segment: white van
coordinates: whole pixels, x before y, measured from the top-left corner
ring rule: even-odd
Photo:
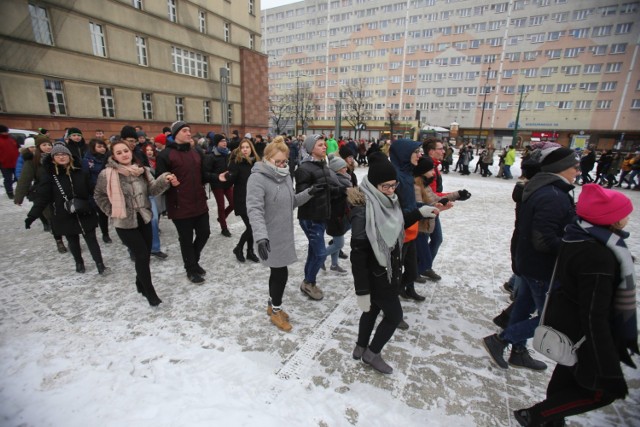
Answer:
[[[24,140],[28,137],[34,137],[38,135],[38,132],[28,130],[16,129],[9,129],[9,134],[17,141],[19,146],[23,146]]]

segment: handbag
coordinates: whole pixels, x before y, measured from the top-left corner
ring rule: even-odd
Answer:
[[[559,331],[548,325],[544,325],[544,319],[555,277],[557,266],[557,258],[556,262],[542,312],[540,316],[539,326],[536,327],[533,339],[533,348],[540,353],[562,365],[571,367],[577,363],[577,350],[586,340],[586,336],[583,336],[575,345],[567,335]]]
[[[63,189],[56,175],[54,173],[53,177],[64,200],[64,208],[69,214],[86,215],[91,214],[93,210],[88,199],[84,199],[75,197],[69,199]],[[71,177],[70,180],[73,194],[73,185]]]

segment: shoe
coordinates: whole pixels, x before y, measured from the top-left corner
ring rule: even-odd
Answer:
[[[510,282],[505,282],[502,287],[502,289],[505,293],[510,294],[512,294],[513,290],[509,283]]]
[[[230,237],[232,236],[230,232],[227,228],[223,228],[225,229],[222,229],[221,234],[226,237]]]
[[[247,259],[255,263],[259,263],[260,261],[259,259],[252,248],[250,248],[247,250],[246,259]]]
[[[136,286],[137,292],[143,295],[144,296],[146,296],[141,284],[139,280],[137,278],[136,281]]]
[[[187,276],[188,280],[195,284],[200,284],[204,282],[205,280],[203,277],[196,272],[187,272]]]
[[[494,324],[501,328],[502,329],[506,329],[509,323],[509,317],[510,319],[509,313],[507,313],[505,309],[500,314],[492,319]]]
[[[356,344],[356,345],[352,353],[352,356],[354,360],[359,360],[361,359],[363,354],[366,349],[365,347],[362,347]]]
[[[162,304],[162,301],[157,295],[152,297],[147,297],[147,299],[149,303],[149,305],[153,307],[157,307],[161,302]]]
[[[403,319],[404,320],[401,320],[397,327],[397,329],[406,330],[410,329],[409,328],[409,326],[407,322]]]
[[[339,252],[339,258],[342,259],[347,259],[350,257],[341,250]]]
[[[427,282],[427,278],[426,278],[422,276],[418,275],[414,280],[414,282],[423,284]]]
[[[324,296],[322,291],[314,284],[305,281],[304,279],[300,287],[301,292],[302,292],[308,295],[311,299],[318,300],[322,300]]]
[[[165,252],[159,251],[157,252],[151,252],[151,255],[159,259],[164,260],[169,257],[168,256]]]
[[[196,264],[195,268],[194,266],[194,273],[195,271],[198,275],[203,276],[207,274],[206,270],[204,270],[199,264]]]
[[[236,258],[239,262],[244,263],[246,260],[243,253],[243,248],[238,245],[239,246],[234,247],[233,252],[235,254]]]
[[[98,274],[102,275],[107,274],[109,273],[110,269],[103,264],[105,263],[99,262],[101,263],[96,263]]]
[[[505,361],[503,356],[504,350],[507,347],[508,343],[499,338],[497,334],[494,334],[483,338],[483,343],[485,347],[492,359],[500,368],[504,369],[508,369],[508,363]]]
[[[372,352],[367,348],[362,355],[362,361],[367,364],[371,366],[378,371],[384,374],[390,374],[393,372],[393,368],[386,363],[381,357],[380,353],[376,354]]]
[[[56,240],[57,249],[59,253],[67,253],[67,249],[64,244],[64,242],[60,239],[61,240]]]
[[[438,281],[441,280],[441,276],[434,272],[433,269],[429,269],[419,274],[424,277],[425,277],[430,280],[434,281]]]
[[[326,272],[326,266],[323,264],[325,263],[323,263],[320,268],[322,270]]]
[[[425,301],[426,298],[425,297],[418,294],[415,290],[415,288],[407,288],[406,291],[406,293],[409,298],[419,302]]]
[[[400,290],[399,295],[401,298],[406,299],[411,299],[409,295],[407,294],[406,289],[405,290],[404,288]]]
[[[76,263],[76,272],[81,273],[85,273],[86,270],[85,269],[84,263],[81,261]]]
[[[12,193],[7,193],[8,198],[12,200],[14,199],[14,194]]]
[[[520,425],[521,426],[532,426],[531,419],[531,415],[528,409],[520,409],[522,410],[517,410],[513,412],[516,420]]]
[[[108,244],[112,243],[112,240],[108,234],[104,234],[102,238],[103,242]]]
[[[271,322],[280,329],[286,332],[291,331],[292,327],[287,318],[284,314],[282,310],[274,311],[272,310],[270,317]]]
[[[267,311],[267,315],[270,316],[272,315],[273,311],[272,304],[270,300],[268,303]],[[283,315],[287,320],[289,319],[289,315],[284,310],[280,310]]]
[[[338,265],[333,266],[333,264],[330,268],[330,270],[336,272],[340,274],[346,274],[348,273],[347,270],[344,269]]]
[[[511,354],[508,361],[511,366],[520,367],[531,369],[537,371],[542,371],[547,369],[547,365],[543,362],[532,358],[529,351],[526,347],[512,347]]]

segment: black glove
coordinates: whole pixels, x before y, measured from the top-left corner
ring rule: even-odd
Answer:
[[[471,197],[471,193],[470,193],[465,189],[463,189],[458,191],[459,199],[460,201],[464,201],[469,199]]]
[[[36,219],[36,218],[29,216],[27,216],[27,217],[24,222],[25,222],[25,229],[30,229],[32,224]]]
[[[324,184],[315,184],[310,187],[309,188],[309,195],[311,195],[313,196],[321,192],[324,192],[326,189],[326,185]]]
[[[270,250],[270,244],[268,239],[262,239],[258,241],[257,240],[258,248],[258,253],[260,258],[265,262],[268,258]]]

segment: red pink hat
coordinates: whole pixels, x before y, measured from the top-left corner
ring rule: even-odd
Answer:
[[[603,188],[597,184],[584,184],[576,206],[576,212],[579,217],[594,225],[609,226],[627,217],[633,210],[633,206],[629,198],[620,192]]]

